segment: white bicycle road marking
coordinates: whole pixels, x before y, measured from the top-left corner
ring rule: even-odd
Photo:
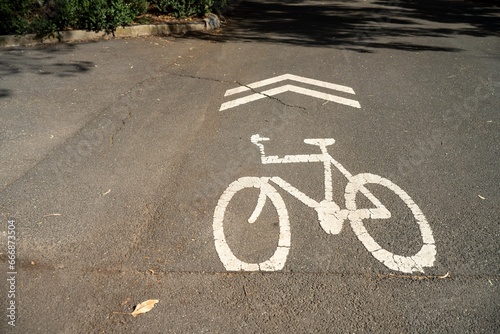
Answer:
[[[322,154],[300,155],[287,155],[282,158],[275,156],[265,156],[264,146],[261,142],[270,140],[254,134],[251,139],[252,143],[259,147],[262,164],[323,162],[325,174],[325,199],[319,202],[311,198],[279,177],[242,177],[230,184],[220,197],[214,212],[213,229],[216,249],[220,259],[226,270],[231,271],[276,271],[284,268],[291,245],[291,236],[288,212],[281,196],[276,190],[271,183],[275,184],[308,206],[315,209],[321,226],[326,233],[333,234],[340,234],[344,221],[349,220],[355,234],[367,250],[379,261],[390,269],[407,273],[416,272],[424,272],[424,267],[432,267],[437,253],[432,231],[423,213],[406,192],[389,180],[373,174],[367,173],[353,175],[348,171],[327,152],[327,147],[335,142],[333,138],[305,139],[304,143],[319,146]],[[237,258],[232,251],[226,240],[223,223],[226,209],[234,195],[239,191],[246,188],[256,188],[260,190],[255,209],[248,219],[248,223],[254,223],[262,212],[268,197],[275,208],[278,215],[280,233],[277,247],[273,255],[266,261],[259,263],[247,263]],[[387,219],[391,217],[390,211],[366,188],[364,184],[377,184],[394,192],[407,206],[411,211],[420,230],[423,244],[420,250],[412,256],[403,256],[392,253],[382,248],[367,231],[363,224],[363,219]],[[333,201],[331,168],[333,164],[348,180],[344,195],[346,209],[341,209],[338,204]],[[366,209],[357,209],[356,196],[359,191],[373,204],[374,208]]]
[[[359,102],[354,100],[305,88],[289,84],[287,84],[282,86],[233,100],[222,104],[219,110],[222,111],[228,109],[247,103],[286,92],[289,91],[318,98],[346,105],[357,108],[361,108]],[[229,96],[243,92],[245,92],[268,85],[286,80],[290,80],[339,91],[351,94],[355,94],[354,90],[349,87],[313,79],[298,76],[290,74],[285,74],[283,75],[263,80],[244,86],[227,90],[224,96]]]
[[[232,108],[236,106],[244,104],[275,95],[289,91],[318,98],[325,100],[334,102],[346,105],[357,108],[360,108],[360,105],[358,101],[316,91],[292,85],[288,84],[286,85],[271,89],[234,100],[224,103],[220,106],[220,111]]]
[[[290,227],[288,223],[288,213],[281,197],[273,187],[266,183],[260,183],[259,186],[264,188],[267,198],[268,196],[278,210],[280,234],[276,251],[270,259],[261,263],[246,263],[236,258],[229,247],[226,241],[222,224],[225,210],[225,206],[218,205],[213,217],[221,217],[214,220],[214,235],[216,247],[222,262],[224,263],[226,270],[233,271],[255,271],[259,270],[266,271],[274,271],[282,269],[285,264],[286,260],[291,244],[291,238]],[[242,177],[231,184],[223,194],[219,201],[227,205],[237,191],[241,190],[247,187],[254,187],[253,178],[248,178]]]

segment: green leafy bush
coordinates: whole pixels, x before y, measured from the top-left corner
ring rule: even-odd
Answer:
[[[203,15],[210,11],[214,3],[214,0],[152,0],[151,2],[159,11],[163,13],[170,14],[178,18],[182,18],[190,16],[198,16]]]
[[[0,0],[0,34],[16,34],[35,33],[39,36],[53,35],[57,31],[70,28],[77,29],[85,29],[91,31],[99,31],[114,32],[117,27],[132,23],[135,17],[145,12],[149,3],[145,0]]]
[[[31,13],[38,3],[36,0],[0,0],[0,34],[5,34],[14,33],[21,34],[30,32],[30,25],[29,18]]]
[[[37,10],[36,15],[32,20],[29,28],[39,36],[51,35],[56,31],[73,27],[77,24],[78,12],[77,10],[78,6],[78,0],[51,0],[46,2]]]
[[[99,31],[114,32],[117,27],[130,24],[140,15],[146,13],[150,7],[150,3],[146,0],[0,0],[0,35],[7,34],[17,34],[36,33],[39,37],[51,35],[58,31],[69,29],[83,29],[91,31]],[[180,18],[192,16],[201,16],[212,10],[217,10],[227,4],[229,0],[150,0],[152,5],[161,12]]]
[[[108,32],[113,32],[119,26],[123,26],[132,23],[134,19],[137,15],[132,9],[129,4],[125,3],[124,0],[114,0],[108,8],[106,14],[106,24],[102,30],[106,30]]]
[[[149,2],[145,0],[125,0],[125,3],[129,5],[130,9],[134,12],[136,16],[139,15],[146,13],[149,7]]]
[[[122,0],[114,0],[110,1],[102,0],[80,0],[79,13],[77,28],[97,32],[103,30],[107,32],[114,32],[118,26],[126,25],[132,22],[136,15],[129,5]]]

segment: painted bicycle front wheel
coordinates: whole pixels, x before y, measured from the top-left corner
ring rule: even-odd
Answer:
[[[363,173],[352,177],[345,190],[345,195],[346,207],[350,212],[348,216],[353,230],[357,237],[368,251],[378,260],[390,269],[406,273],[419,272],[424,272],[424,267],[431,267],[434,265],[436,254],[435,242],[431,228],[426,218],[418,206],[405,191],[391,181],[380,176],[368,173]],[[363,223],[363,220],[374,218],[372,213],[376,210],[364,209],[358,209],[356,202],[356,197],[358,193],[370,196],[373,196],[365,186],[371,184],[375,184],[386,188],[395,194],[401,199],[411,212],[419,229],[422,243],[422,247],[414,255],[406,256],[395,254],[383,248],[370,234]]]

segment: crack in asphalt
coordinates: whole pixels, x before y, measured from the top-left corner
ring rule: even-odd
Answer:
[[[278,98],[266,94],[262,92],[257,91],[251,87],[247,85],[241,83],[237,81],[234,82],[238,84],[238,85],[248,88],[251,92],[262,95],[270,99],[278,102],[283,105],[287,107],[296,108],[306,111],[307,110],[305,107],[296,105],[291,105],[284,102]]]
[[[124,119],[121,120],[122,124],[122,125],[117,128],[110,136],[110,146],[114,146],[114,137],[117,133],[121,131],[124,126],[126,125],[128,119],[130,119],[132,115],[132,111],[129,111],[127,115]]]
[[[121,131],[131,117],[133,112],[133,108],[139,106],[135,100],[142,91],[140,87],[149,81],[160,78],[157,76],[151,76],[135,84],[126,92],[120,95],[122,96],[109,108],[110,110],[115,106],[118,108],[124,108],[124,111],[128,110],[127,114],[122,118],[120,120],[122,124],[110,135],[110,146],[114,146],[114,138],[117,133]],[[123,100],[128,99],[128,102]],[[120,111],[117,115],[120,116]],[[119,105],[123,102],[122,106]]]
[[[201,80],[211,81],[223,83],[233,83],[233,81],[229,81],[225,80],[217,79],[206,77],[201,77],[193,75],[184,74],[176,73],[171,73],[171,74],[176,76],[189,78]]]
[[[125,93],[121,93],[119,97],[115,99],[106,106],[102,108],[89,120],[85,123],[74,133],[52,148],[38,161],[14,180],[0,187],[0,194],[44,163],[51,160],[57,152],[62,150],[63,147],[75,149],[78,143],[70,143],[77,138],[84,136],[78,141],[87,140],[84,134],[88,129],[89,125],[99,119],[108,120],[113,124],[113,123],[121,121],[122,125],[117,128],[110,136],[110,145],[114,146],[114,138],[118,132],[122,130],[128,120],[132,116],[133,108],[139,106],[134,100],[142,90],[136,88],[143,85],[147,82],[162,77],[152,75],[130,87]],[[105,112],[112,112],[114,108],[118,109],[122,108],[124,109],[106,117]],[[61,172],[54,163],[49,162],[53,167],[54,170],[59,173]],[[123,102],[126,98],[130,99],[126,103]],[[125,117],[120,117],[125,112],[127,113]],[[69,167],[70,169],[74,166],[72,163]],[[81,158],[81,154],[77,156]],[[119,120],[116,119],[118,116]]]
[[[183,74],[175,73],[171,73],[174,75],[181,77],[185,77],[194,79],[212,81],[222,83],[235,83],[243,87],[245,87],[249,89],[253,93],[262,95],[283,105],[287,107],[296,108],[303,110],[307,110],[305,107],[296,105],[291,105],[284,102],[278,98],[266,94],[261,92],[257,91],[251,87],[245,84],[241,83],[237,81],[231,81],[211,78],[209,77],[203,77],[192,75]]]

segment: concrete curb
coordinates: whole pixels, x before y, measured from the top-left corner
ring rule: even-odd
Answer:
[[[0,47],[30,46],[50,44],[74,42],[82,42],[113,39],[120,38],[127,38],[145,36],[164,36],[176,34],[184,34],[191,31],[199,31],[210,30],[220,28],[220,19],[214,14],[209,14],[202,21],[190,23],[170,23],[155,25],[143,25],[120,27],[116,29],[114,36],[103,31],[97,33],[81,30],[64,31],[59,32],[59,36],[40,39],[35,38],[35,34],[29,34],[20,36],[16,35],[0,35]]]

